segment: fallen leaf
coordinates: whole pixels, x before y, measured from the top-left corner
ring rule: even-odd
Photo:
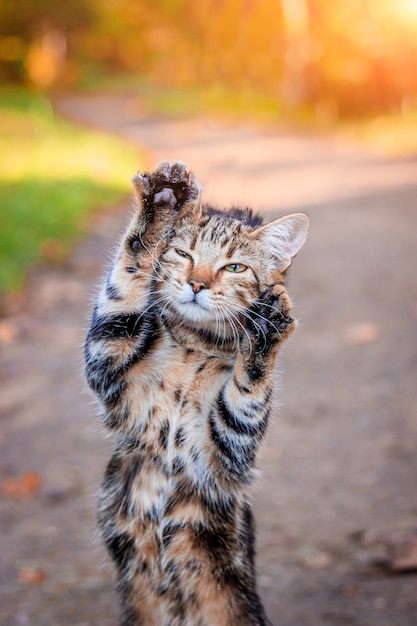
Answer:
[[[7,477],[2,482],[2,491],[6,497],[14,499],[22,499],[32,497],[39,489],[41,485],[41,478],[39,474],[33,471],[29,471],[17,477]]]
[[[332,564],[332,559],[330,555],[322,550],[313,548],[306,548],[300,551],[300,560],[303,566],[309,569],[316,570],[324,569],[328,567]]]
[[[377,324],[370,322],[354,325],[345,329],[344,336],[346,343],[350,345],[361,345],[371,343],[377,341],[380,337],[381,332],[380,328]]]
[[[389,534],[364,534],[359,538],[359,542],[371,553],[371,562],[375,565],[395,574],[413,572],[417,572],[417,530],[410,530],[394,531]]]
[[[11,323],[7,321],[0,321],[0,343],[11,343],[17,338],[18,334],[18,330],[16,326]]]
[[[19,578],[20,582],[27,584],[36,585],[40,584],[46,579],[46,574],[44,570],[37,565],[34,564],[32,565],[27,564],[19,568]]]
[[[40,246],[40,251],[44,259],[48,261],[53,262],[59,261],[62,257],[62,245],[60,241],[53,239],[47,239],[42,242]]]
[[[399,545],[391,545],[389,550],[392,556],[387,559],[386,567],[391,571],[395,573],[403,573],[417,571],[417,535],[416,535],[402,539]]]

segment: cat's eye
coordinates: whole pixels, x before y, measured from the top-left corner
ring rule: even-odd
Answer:
[[[190,260],[192,259],[191,255],[190,255],[182,250],[180,249],[175,249],[176,253],[182,257],[187,259]]]
[[[243,264],[239,263],[233,263],[225,266],[224,269],[229,272],[234,273],[239,273],[244,272],[247,268],[247,266]]]

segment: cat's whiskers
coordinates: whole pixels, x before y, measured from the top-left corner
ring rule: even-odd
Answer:
[[[139,322],[145,315],[148,312],[158,304],[161,302],[165,301],[169,302],[169,299],[167,295],[164,295],[151,303],[138,317],[136,321],[134,326],[134,330],[136,330],[137,325]]]
[[[152,290],[147,293],[151,296],[158,296],[162,297],[161,294],[162,293],[158,290]],[[168,297],[168,294],[165,294],[165,297]]]
[[[154,275],[156,274],[151,274],[142,270],[137,270],[137,274],[138,272],[141,276],[139,277],[144,277],[149,278],[155,280],[159,282],[163,282],[160,277],[156,276]]]
[[[231,312],[230,307],[228,309],[228,313],[232,316],[241,327],[248,340],[248,341],[250,348],[250,355],[252,352],[252,343],[250,337],[250,336],[247,330],[239,319],[238,316]],[[239,332],[238,334],[238,343],[239,341]]]
[[[242,315],[247,319],[253,323],[257,330],[257,336],[259,339],[261,332],[263,336],[263,340],[264,344],[262,349],[266,348],[267,342],[265,333],[262,327],[253,320],[249,313],[249,310],[237,305],[233,305],[236,312]],[[252,352],[252,343],[249,337],[247,330],[242,326],[248,339],[250,347],[250,355]]]
[[[219,308],[214,305],[213,308],[216,318],[216,346],[219,345],[220,341],[224,341],[227,337],[226,323],[224,317],[220,313]],[[224,324],[223,325],[223,333],[221,330],[220,323]],[[232,327],[232,332],[234,335],[234,331]]]
[[[229,314],[227,314],[228,320],[229,318],[229,323],[232,328],[233,332],[233,344],[234,354],[236,354],[239,348],[240,337],[238,329],[235,325],[233,320]]]
[[[261,326],[257,325],[255,320],[251,318],[252,314],[263,320],[267,323],[271,325],[276,332],[279,333],[279,330],[275,324],[270,320],[253,310],[248,309],[240,307],[237,304],[237,307],[244,316],[255,324],[262,332],[266,336]],[[277,310],[276,308],[270,305],[265,305],[272,309]],[[264,302],[263,305],[264,307]]]
[[[166,279],[165,279],[156,271],[152,274],[143,270],[139,268],[135,272],[140,276],[136,276],[136,278],[148,278],[162,283],[163,282],[167,284],[169,284]]]
[[[166,238],[166,235],[163,235],[156,244],[155,247],[153,254],[151,255],[151,259],[154,270],[158,275],[159,277],[159,271],[158,273],[155,264],[166,274],[167,278],[171,280],[171,281],[175,279],[174,275],[167,269],[166,265],[163,266],[161,262],[159,257],[157,257],[155,253],[159,244]],[[169,284],[165,279],[161,277],[162,280],[168,284]]]
[[[244,331],[243,327],[240,323],[237,317],[233,315],[228,307],[224,306],[218,307],[222,314],[223,321],[225,328],[225,335],[227,335],[226,330],[225,317],[228,321],[233,334],[233,345],[235,352],[237,351],[239,344],[240,335],[237,327],[234,321],[235,320],[241,325]]]
[[[270,320],[266,318],[260,314],[255,311],[251,311],[250,313],[255,315],[259,318],[270,324],[275,331],[275,332],[279,333],[279,330],[275,324]],[[263,333],[265,333],[264,332],[261,326],[260,327],[261,329]],[[256,324],[255,320],[252,320],[254,324],[255,322]]]
[[[212,309],[215,316],[215,324],[216,324],[215,328],[216,342],[216,347],[219,343],[220,337],[220,324],[221,318],[215,305],[214,304]],[[224,329],[225,331],[225,327],[224,325]]]
[[[220,338],[222,337],[225,341],[229,336],[225,316],[225,312],[223,308],[219,305],[213,304],[213,310],[215,311],[216,319],[219,319],[218,326],[218,334]],[[228,317],[227,320],[232,331],[234,341],[235,343],[235,329],[232,320]],[[223,333],[221,330],[220,323],[222,324],[223,328]]]
[[[163,317],[167,308],[170,304],[171,302],[169,297],[167,296],[166,298],[166,302],[162,309],[161,308],[160,314],[161,318]]]
[[[174,275],[167,268],[167,267],[162,265],[159,259],[157,259],[157,264],[159,268],[164,275],[161,276],[161,275],[154,265],[154,269],[156,275],[157,275],[160,280],[169,286],[169,280],[174,281],[175,279]]]
[[[141,232],[139,232],[138,237],[142,245],[149,254],[152,265],[153,271],[162,282],[168,284],[166,280],[160,275],[156,267],[156,263],[159,265],[161,269],[164,269],[161,264],[155,253],[158,246],[161,242],[165,239],[166,235],[163,235],[157,242],[153,251],[149,250],[149,249],[144,242],[142,236]]]
[[[256,328],[257,332],[257,336],[256,340],[257,342],[261,335],[263,336],[263,343],[262,350],[264,350],[267,344],[267,340],[265,332],[260,324],[257,323],[250,315],[247,311],[242,311],[242,313],[246,319],[247,319],[252,322],[252,323]]]
[[[236,343],[236,337],[237,333],[234,325],[231,319],[224,310],[220,307],[215,307],[218,314],[219,319],[223,324],[223,338],[225,341],[228,337],[228,335],[225,316],[227,318],[230,327],[232,331],[233,337],[233,347]],[[220,326],[219,328],[219,336],[220,334]]]
[[[156,282],[163,283],[170,287],[170,282],[157,270],[154,262],[152,260],[152,267],[154,271],[152,274],[140,269],[136,271],[141,274],[141,277],[147,277],[151,279]],[[155,259],[155,257],[151,255],[151,259],[156,260],[158,264],[163,271],[166,275],[168,279],[175,280],[173,274],[165,267],[160,263],[159,259]]]

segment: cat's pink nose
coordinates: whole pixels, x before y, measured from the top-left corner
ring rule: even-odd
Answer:
[[[191,286],[193,290],[194,294],[196,294],[202,289],[207,288],[207,283],[204,281],[191,278],[188,281]]]

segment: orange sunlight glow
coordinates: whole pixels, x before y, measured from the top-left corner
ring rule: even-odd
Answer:
[[[404,14],[404,16],[408,16],[413,18],[413,19],[417,20],[417,0],[401,0],[401,2],[397,3],[396,6],[399,12]]]
[[[416,28],[417,26],[417,0],[373,0],[372,4],[372,8],[375,14],[379,14],[389,19],[392,19],[405,25]]]

